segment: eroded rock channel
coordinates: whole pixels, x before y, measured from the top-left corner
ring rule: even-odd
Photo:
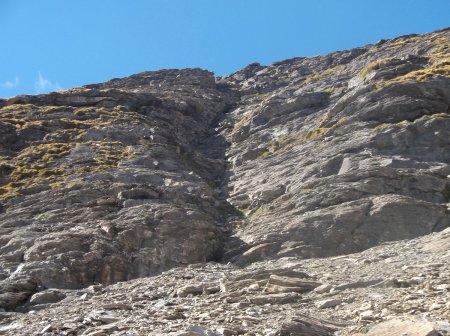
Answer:
[[[4,312],[0,327],[20,335],[39,332],[24,324],[31,309],[46,321],[53,308],[63,312],[65,305],[76,304],[79,312],[92,304],[98,309],[143,312],[140,303],[148,295],[147,311],[171,302],[179,308],[154,316],[184,323],[147,321],[149,325],[129,325],[114,314],[96,312],[89,318],[58,324],[51,322],[46,334],[166,334],[172,332],[181,335],[313,335],[350,334],[396,315],[383,305],[371,304],[363,317],[348,312],[363,303],[367,288],[373,288],[383,300],[404,286],[424,291],[427,283],[448,299],[448,287],[434,275],[448,280],[448,252],[431,252],[421,245],[433,243],[433,236],[448,245],[447,233],[432,234],[449,228],[450,176],[450,51],[449,30],[422,35],[411,35],[355,49],[312,58],[296,58],[264,66],[254,63],[235,73],[218,79],[209,71],[195,69],[154,71],[46,95],[16,97],[0,101],[0,307]],[[399,273],[391,279],[370,267],[387,258],[398,267],[414,267],[411,263],[423,252],[430,264],[422,280],[403,279]],[[224,310],[225,318],[196,319],[185,312],[188,301],[195,298],[194,310],[203,317],[205,307],[244,309],[247,317],[234,318]],[[347,287],[338,270],[325,271],[336,260],[352,253],[368,274],[355,272],[350,257],[336,262],[359,287]],[[443,320],[448,301],[442,302],[431,291],[435,306],[425,303],[419,309],[431,309],[434,321]],[[418,237],[417,246],[408,260],[393,254],[387,246],[405,248]],[[326,309],[334,309],[340,321],[330,321]],[[108,292],[122,299],[108,307]],[[363,287],[365,291],[346,295],[344,291]],[[137,290],[125,301],[127,287]],[[446,326],[431,326],[444,335]],[[95,329],[104,324],[112,329]]]
[[[175,266],[221,259],[223,235],[220,226],[222,216],[219,196],[220,177],[224,168],[224,159],[196,148],[211,135],[210,128],[232,102],[218,91],[212,73],[200,70],[186,70],[150,73],[66,92],[34,97],[20,97],[7,101],[2,113],[5,123],[17,121],[23,123],[4,137],[18,136],[13,145],[2,148],[5,159],[2,167],[10,172],[4,175],[2,218],[2,265],[3,279],[25,275],[37,280],[43,287],[78,288],[95,283],[107,284],[155,274]]]

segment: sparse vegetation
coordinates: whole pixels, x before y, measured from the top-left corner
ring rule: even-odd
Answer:
[[[317,139],[327,134],[330,130],[330,128],[318,128],[308,132],[304,137],[303,135],[303,141],[309,141]]]
[[[431,65],[429,67],[422,69],[410,72],[404,75],[396,77],[390,80],[381,82],[379,83],[379,87],[381,87],[404,81],[422,81],[431,79],[437,77],[443,77],[450,78],[450,57],[441,61]]]
[[[71,153],[71,149],[75,147],[76,143],[56,143],[42,144],[28,147],[22,151],[17,157],[10,162],[1,164],[0,168],[8,176],[10,182],[0,190],[0,198],[5,198],[17,195],[17,188],[27,188],[33,185],[42,184],[48,184],[52,186],[59,186],[60,180],[70,175],[77,175],[89,172],[93,172],[105,170],[116,166],[119,161],[127,159],[132,156],[128,151],[125,145],[119,142],[107,142],[92,141],[81,143],[93,149],[95,155],[88,165],[78,166],[72,160],[64,160]]]
[[[250,218],[257,218],[261,216],[268,211],[268,206],[266,205],[259,207],[255,212],[250,215]]]
[[[397,49],[417,42],[422,37],[418,36],[411,36],[413,37],[403,38],[397,39],[397,40],[386,45],[386,49],[389,50]]]
[[[379,131],[388,127],[402,127],[406,126],[410,124],[410,122],[406,120],[403,120],[403,121],[396,123],[383,123],[377,126],[372,130],[377,131]]]
[[[233,128],[233,133],[237,131],[243,126],[250,121],[252,117],[252,113],[250,112],[249,112],[245,115],[236,123],[235,124]]]
[[[277,139],[273,140],[267,150],[258,156],[258,159],[263,159],[278,151],[283,149],[289,144],[294,141],[294,137],[282,136]]]
[[[429,115],[425,115],[419,118],[418,120],[428,120],[436,118],[450,118],[450,115],[446,113],[436,113]]]
[[[424,115],[414,120],[408,121],[410,120],[405,120],[395,123],[383,123],[379,125],[378,125],[372,130],[377,131],[378,131],[388,127],[403,127],[407,126],[416,121],[424,121],[433,119],[438,118],[450,118],[450,115],[445,113],[433,113],[435,114],[428,115]]]
[[[442,59],[448,58],[450,54],[450,41],[449,39],[445,37],[440,37],[442,38],[439,38],[434,41],[435,47],[431,52],[430,57],[431,61],[437,62]]]
[[[392,61],[392,58],[385,58],[387,59],[383,59],[375,61],[370,63],[364,68],[359,72],[359,76],[362,78],[366,77],[368,74],[379,69],[387,64],[391,61]]]
[[[69,106],[44,106],[39,109],[40,112],[48,114],[60,112],[73,112],[74,108]]]
[[[306,79],[305,80],[303,83],[304,84],[308,84],[317,81],[322,80],[341,70],[345,68],[345,66],[343,65],[338,65],[324,70],[320,72],[314,74]]]
[[[329,115],[327,114],[322,114],[317,120],[317,124],[319,128],[324,127],[331,119]]]
[[[1,110],[2,114],[6,112],[20,112],[32,110],[37,110],[38,108],[38,107],[32,104],[13,104],[5,106]]]
[[[114,126],[120,124],[135,124],[142,123],[142,117],[136,113],[113,109],[90,107],[75,108],[68,106],[44,106],[40,107],[29,104],[15,104],[0,108],[0,122],[8,128],[10,124],[16,129],[22,131],[28,128],[35,128],[46,134],[45,140],[35,142],[25,139],[24,147],[15,156],[3,159],[0,163],[0,176],[5,178],[4,184],[0,189],[0,200],[19,195],[22,189],[44,184],[54,187],[59,187],[67,176],[82,174],[88,171],[92,172],[99,171],[115,167],[120,160],[125,160],[135,155],[128,150],[126,145],[120,142],[110,141],[106,138],[100,141],[87,141],[83,137],[88,129]],[[83,165],[77,165],[76,161],[67,159],[74,147],[79,144],[89,146],[94,153],[91,161],[84,161]]]
[[[368,74],[373,71],[378,70],[380,66],[380,62],[378,60],[377,62],[373,62],[369,63],[366,67],[361,70],[359,74],[360,77],[363,78]]]

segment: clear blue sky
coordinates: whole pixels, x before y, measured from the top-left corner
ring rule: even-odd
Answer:
[[[450,26],[450,0],[222,0],[0,0],[0,40],[2,44],[0,55],[0,97],[8,97],[19,94],[33,94],[98,82],[143,71],[167,68],[201,67],[222,75],[235,71],[252,62],[269,64],[275,61],[298,56],[311,56],[350,48],[409,33],[424,33]]]

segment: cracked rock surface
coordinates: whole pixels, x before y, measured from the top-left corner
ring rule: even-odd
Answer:
[[[222,78],[202,69],[160,70],[44,95],[0,99],[0,335],[357,335],[389,335],[405,329],[411,335],[449,335],[450,127],[450,33],[449,29],[422,35],[410,35],[358,48],[310,58],[295,58],[263,66],[256,63]]]

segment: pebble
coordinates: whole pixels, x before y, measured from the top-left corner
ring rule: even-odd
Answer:
[[[313,291],[320,294],[327,293],[331,291],[333,287],[333,286],[328,284],[324,284],[315,288]]]
[[[328,300],[323,300],[319,301],[316,303],[316,307],[320,309],[331,308],[340,305],[342,302],[342,300],[338,299],[326,299]]]

